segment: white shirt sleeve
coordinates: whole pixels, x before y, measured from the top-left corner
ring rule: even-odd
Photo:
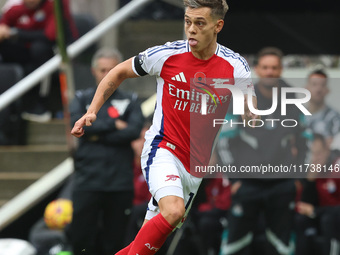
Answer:
[[[166,45],[152,47],[142,52],[137,56],[135,58],[133,62],[133,69],[137,75],[138,75],[142,76],[147,74],[152,75],[159,76],[161,72],[162,68],[163,65],[165,61],[172,53],[170,46],[169,48],[169,43],[164,44]]]
[[[252,96],[256,96],[251,76],[251,72],[247,62],[243,57],[239,57],[234,67],[234,72],[235,84],[244,94],[248,94],[248,90],[250,87],[252,95]]]

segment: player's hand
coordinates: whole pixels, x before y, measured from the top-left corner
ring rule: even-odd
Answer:
[[[255,123],[262,118],[258,115],[251,113],[248,109],[248,113],[246,110],[245,113],[242,117],[248,127],[254,128],[259,124]]]
[[[232,183],[231,189],[231,193],[232,195],[236,194],[238,190],[239,190],[242,185],[242,182],[240,181],[235,182],[233,185]]]
[[[84,116],[77,121],[71,131],[71,134],[76,137],[78,138],[84,135],[84,131],[83,127],[86,126],[91,126],[92,124],[96,119],[96,115],[93,113],[86,113]]]
[[[9,27],[6,25],[5,24],[1,24],[0,27],[0,41],[7,39],[10,37],[10,27]]]
[[[313,205],[308,203],[302,202],[301,201],[297,203],[297,210],[300,214],[305,215],[309,217],[313,217],[315,214],[315,209]]]
[[[260,116],[255,114],[251,112],[248,106],[247,97],[248,96],[245,96],[244,109],[244,115],[242,115],[242,119],[245,120],[246,125],[255,129],[257,120],[261,119],[261,117]],[[256,97],[252,97],[252,103],[255,109],[257,109],[257,102]]]
[[[127,128],[128,124],[128,123],[119,119],[116,119],[115,121],[115,125],[118,130],[122,130],[126,128]]]

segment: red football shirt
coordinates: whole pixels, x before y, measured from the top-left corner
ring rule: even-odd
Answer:
[[[231,97],[231,92],[225,85],[238,87],[244,94],[248,93],[248,88],[252,86],[250,69],[245,59],[238,54],[219,44],[214,55],[208,60],[197,59],[191,52],[187,41],[181,40],[148,49],[136,56],[133,62],[133,69],[137,75],[155,75],[157,79],[157,102],[152,125],[146,135],[146,145],[150,159],[154,156],[157,148],[164,148],[170,151],[181,161],[188,172],[195,176],[205,175],[196,171],[196,167],[207,166],[213,149],[215,140],[221,125],[213,125],[214,119],[225,119]],[[202,100],[204,96],[207,102],[204,115],[202,111]]]

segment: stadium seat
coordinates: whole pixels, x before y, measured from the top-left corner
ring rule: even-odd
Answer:
[[[13,103],[1,111],[0,112],[0,145],[5,145],[24,144],[24,136],[23,132],[20,132],[23,124],[20,115],[21,107],[21,103],[20,98]],[[23,68],[17,64],[0,64],[0,95],[7,90],[23,78],[24,74]]]
[[[17,64],[0,64],[0,78],[1,82],[0,89],[0,94],[1,94],[5,91],[12,86],[21,79],[23,78],[23,70],[21,66]]]

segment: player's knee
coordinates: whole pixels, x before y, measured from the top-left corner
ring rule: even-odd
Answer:
[[[181,198],[167,198],[169,199],[160,200],[160,207],[161,213],[166,220],[173,226],[175,226],[181,221],[184,216],[185,212],[185,208],[183,199]]]
[[[162,213],[163,217],[168,221],[170,225],[175,226],[181,221],[184,216],[185,212],[185,209],[181,208],[174,208],[167,210],[163,212]]]

